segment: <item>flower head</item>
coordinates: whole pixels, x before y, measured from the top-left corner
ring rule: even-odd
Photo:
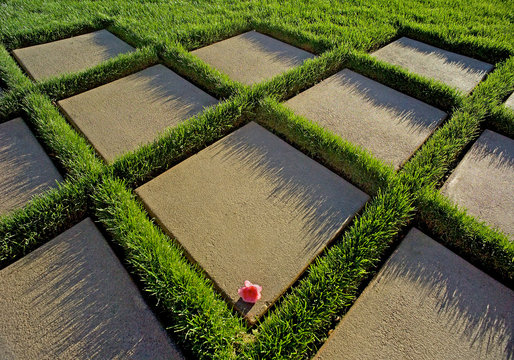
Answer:
[[[252,284],[250,281],[246,280],[244,283],[244,286],[238,289],[238,293],[241,298],[246,302],[251,303],[256,303],[261,297],[261,295],[262,287],[256,284]]]

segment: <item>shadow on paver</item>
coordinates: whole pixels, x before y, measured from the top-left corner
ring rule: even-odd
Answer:
[[[359,74],[351,72],[340,72],[333,77],[333,81],[340,86],[348,88],[351,95],[357,95],[378,112],[386,112],[396,119],[396,123],[404,125],[411,132],[426,135],[427,131],[432,132],[446,115],[444,112],[425,103],[397,91]],[[430,116],[426,114],[428,109],[437,114]],[[439,121],[435,121],[434,117],[439,117]]]
[[[259,143],[259,139],[241,136],[232,136],[212,145],[213,154],[224,162],[232,164],[240,164],[241,168],[250,169],[251,177],[250,181],[258,181],[263,178],[269,179],[274,188],[268,194],[267,201],[287,204],[288,209],[293,209],[287,216],[300,219],[303,224],[302,231],[306,236],[298,241],[306,243],[304,250],[305,254],[319,251],[327,243],[327,234],[333,234],[340,230],[344,220],[347,220],[353,216],[353,212],[348,212],[349,203],[358,203],[359,201],[348,193],[335,201],[332,191],[326,189],[330,189],[329,182],[318,177],[316,182],[301,168],[301,164],[295,164],[289,163],[286,167],[279,157],[267,154],[270,149],[267,144]],[[305,177],[297,176],[304,171]]]
[[[469,342],[473,346],[479,346],[485,353],[489,353],[501,343],[504,347],[504,351],[508,358],[512,358],[514,354],[514,315],[512,311],[513,301],[512,294],[509,301],[509,295],[505,293],[503,298],[498,297],[499,291],[490,291],[491,287],[495,290],[502,285],[493,280],[474,277],[466,278],[461,274],[468,274],[469,268],[473,268],[473,274],[480,271],[467,263],[463,267],[464,260],[449,265],[450,271],[443,265],[427,267],[425,262],[415,262],[409,253],[397,253],[398,258],[387,269],[390,277],[400,279],[401,281],[414,283],[422,289],[419,295],[419,299],[428,298],[437,299],[436,309],[439,320],[454,334],[458,334]],[[496,283],[491,286],[487,281]],[[436,264],[442,260],[434,260]],[[510,313],[505,311],[510,307]]]

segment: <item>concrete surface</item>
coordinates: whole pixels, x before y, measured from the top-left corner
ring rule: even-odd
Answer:
[[[60,174],[31,131],[21,118],[17,118],[0,124],[0,216],[7,214],[11,211],[22,207],[34,196],[42,193],[54,187],[63,180]]]
[[[315,57],[315,55],[268,36],[262,34],[255,31],[251,31],[210,45],[191,52],[213,67],[229,76],[233,80],[243,83],[245,85],[251,85],[271,78],[292,68],[299,66],[306,60]]]
[[[506,106],[511,109],[514,110],[514,93],[512,94],[511,94],[507,100],[506,99],[505,106]]]
[[[201,266],[235,308],[245,315],[248,321],[253,322],[285,291],[291,286],[301,273],[362,207],[369,198],[366,194],[255,123],[250,123],[174,167],[136,190],[149,212],[166,231],[177,239],[191,258]],[[242,301],[237,292],[245,280],[262,286],[262,298],[253,306]]]
[[[352,360],[399,359],[428,360],[511,359],[514,355],[514,292],[490,277],[416,229],[412,229],[394,253],[364,291],[320,350],[314,360]]]
[[[409,71],[430,78],[437,80],[450,86],[456,88],[466,94],[470,93],[475,86],[495,67],[491,64],[441,49],[406,37],[402,37],[373,53],[371,55],[383,61],[406,68]]]
[[[100,155],[109,163],[121,155],[137,149],[140,145],[152,142],[165,128],[173,126],[200,112],[206,107],[216,104],[217,100],[181,77],[163,65],[156,65],[139,72],[113,82],[58,102],[70,121],[86,136]]]
[[[352,143],[369,150],[378,158],[387,163],[392,163],[395,169],[399,168],[423,143],[448,114],[438,109],[383,85],[348,69],[345,69],[287,101],[285,105],[297,113],[315,122]]]
[[[144,302],[137,288],[92,221],[88,218],[10,266],[0,271],[0,286],[2,293],[0,300],[0,357],[5,360],[18,359],[182,359],[153,314]]]
[[[94,32],[61,40],[14,50],[13,54],[20,64],[33,79],[39,81],[52,77],[85,70],[117,56],[117,55],[134,51],[134,48],[124,42],[106,30],[100,30]]]
[[[440,191],[462,207],[467,209],[469,214],[475,216],[491,225],[500,229],[514,239],[514,140],[489,130],[485,130],[455,169]]]

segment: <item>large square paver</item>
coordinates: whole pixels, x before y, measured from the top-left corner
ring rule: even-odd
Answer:
[[[4,215],[11,211],[19,208],[23,206],[34,196],[42,193],[57,185],[57,183],[63,180],[60,174],[31,131],[21,118],[17,118],[0,124],[0,216]]]
[[[459,205],[467,209],[470,214],[502,230],[512,238],[514,233],[514,140],[489,130],[485,130],[461,161],[444,185],[441,191]]]
[[[135,49],[106,30],[100,30],[94,32],[61,40],[14,50],[13,54],[20,64],[34,80],[40,81],[55,76],[85,70],[124,53],[132,52]]]
[[[383,85],[348,69],[345,69],[287,101],[285,105],[296,113],[316,122],[323,127],[340,136],[344,139],[369,150],[378,158],[393,165],[397,170],[417,150],[447,115],[445,112]]]
[[[254,322],[285,291],[290,287],[308,265],[341,230],[363,206],[369,198],[366,194],[255,123],[250,123],[169,170],[136,190],[149,212],[166,231],[177,239],[191,258],[201,266],[225,296],[250,322]],[[262,286],[262,298],[253,307],[239,299],[238,289],[246,279]]]
[[[495,67],[491,64],[441,49],[406,37],[403,37],[378,50],[371,55],[383,61],[406,68],[409,71],[423,76],[437,80],[450,86],[456,88],[466,94],[470,93],[475,86]]]
[[[271,78],[288,70],[301,65],[305,60],[316,57],[315,55],[255,31],[251,31],[193,51],[192,53],[215,68],[228,75],[231,79],[242,83],[245,85],[251,85]]]
[[[314,360],[416,359],[463,359],[511,359],[514,354],[514,292],[481,271],[416,229],[412,229],[399,247],[364,291],[320,350]]]
[[[10,266],[0,271],[0,287],[2,291],[0,298],[0,354],[2,359],[179,359],[179,354],[153,314],[143,300],[137,288],[92,221],[88,218]]]
[[[124,153],[135,150],[139,146],[150,142],[156,139],[159,133],[168,127],[173,126],[200,112],[206,107],[216,104],[217,100],[181,77],[163,65],[156,65],[113,82],[88,91],[58,102],[69,119],[85,136],[101,156],[109,163]]]

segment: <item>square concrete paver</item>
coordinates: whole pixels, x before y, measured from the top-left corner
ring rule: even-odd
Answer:
[[[13,54],[20,64],[34,80],[40,81],[52,77],[85,70],[124,53],[132,52],[135,49],[106,30],[101,30],[90,33],[61,40],[14,50]]]
[[[514,110],[514,93],[512,94],[511,94],[507,100],[506,99],[505,106],[506,106],[511,109]]]
[[[191,258],[201,266],[226,297],[250,322],[254,322],[285,291],[290,287],[308,265],[341,230],[363,206],[369,198],[366,194],[255,123],[250,123],[135,190],[149,212],[168,233],[175,237]],[[239,299],[238,290],[246,279],[262,286],[262,298],[253,307]]]
[[[168,127],[173,126],[200,112],[206,107],[216,104],[217,100],[181,77],[163,65],[156,65],[137,73],[58,102],[69,119],[85,136],[91,143],[100,155],[109,163],[118,157],[156,139],[159,133]]]
[[[468,213],[498,228],[513,238],[514,232],[514,140],[489,130],[485,130],[456,168],[444,185],[441,191],[459,205],[467,209]]]
[[[383,85],[348,69],[345,69],[287,101],[285,105],[290,108],[296,113],[316,122],[320,125],[345,139],[370,151],[378,158],[393,165],[397,170],[417,150],[447,115],[445,112]]]
[[[137,288],[92,221],[88,218],[15,263],[0,271],[0,287],[3,291],[0,300],[0,358],[5,359],[177,359],[181,358],[157,320],[142,298]]]
[[[11,211],[22,207],[34,196],[42,193],[57,185],[57,183],[63,180],[60,174],[31,131],[21,118],[17,118],[0,124],[0,216],[7,214]]]
[[[470,93],[475,86],[495,67],[491,64],[435,47],[406,37],[403,37],[378,50],[371,55],[383,61],[406,68],[409,71],[430,78],[437,80],[450,86],[456,88],[466,94]]]
[[[414,359],[463,359],[511,359],[514,355],[514,292],[481,271],[416,229],[412,229],[394,253],[360,296],[316,356],[315,360]]]
[[[305,60],[316,57],[315,55],[268,36],[262,34],[255,31],[251,31],[196,50],[192,51],[193,54],[220,71],[228,75],[231,79],[242,83],[245,85],[251,85],[271,78],[288,70],[301,65]]]

